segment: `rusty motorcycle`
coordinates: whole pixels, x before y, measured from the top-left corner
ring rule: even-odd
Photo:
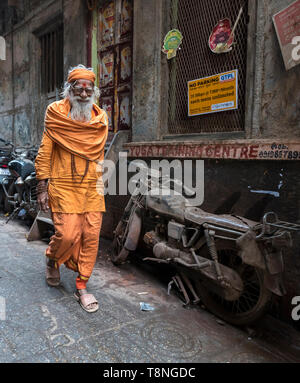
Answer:
[[[125,262],[129,254],[137,249],[139,242],[151,249],[151,256],[143,257],[144,261],[163,263],[172,266],[177,273],[168,286],[175,284],[181,292],[186,304],[193,303],[201,303],[211,312],[229,323],[236,325],[246,325],[254,322],[263,315],[271,300],[272,294],[281,296],[286,293],[283,281],[283,250],[292,246],[292,232],[300,231],[300,225],[288,222],[280,221],[274,212],[265,213],[260,223],[239,216],[211,214],[189,204],[189,200],[182,194],[174,192],[174,185],[181,182],[163,177],[149,169],[144,178],[139,180],[133,193],[115,230],[110,260],[117,266]],[[181,184],[185,194],[191,196],[193,192]],[[150,193],[154,188],[160,192]]]

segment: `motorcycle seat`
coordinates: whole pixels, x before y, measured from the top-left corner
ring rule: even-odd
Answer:
[[[215,226],[219,226],[226,227],[229,229],[236,230],[242,232],[247,232],[251,228],[252,228],[258,224],[258,222],[252,221],[245,218],[228,214],[222,215],[218,215],[207,212],[199,208],[195,207],[187,207],[185,210],[185,220],[192,223],[196,223],[202,225],[206,223],[211,224]]]
[[[218,215],[211,213],[209,213],[199,208],[189,206],[188,200],[181,195],[167,196],[154,196],[148,195],[146,199],[146,204],[148,208],[170,219],[174,219],[178,222],[183,223],[194,223],[200,225],[207,223],[215,226],[228,227],[226,228],[242,232],[246,232],[258,224],[258,222],[252,221],[245,218],[228,214],[224,215]]]

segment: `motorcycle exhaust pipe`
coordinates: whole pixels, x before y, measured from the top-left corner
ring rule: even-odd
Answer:
[[[181,250],[169,247],[165,242],[159,242],[153,246],[153,253],[156,258],[165,260],[170,259],[179,264],[185,267],[193,269],[196,271],[198,268],[198,273],[206,287],[221,297],[229,301],[233,301],[239,298],[243,290],[243,283],[239,275],[233,270],[223,265],[220,265],[223,274],[229,282],[227,286],[223,286],[218,279],[215,269],[215,265],[213,261],[198,256],[200,264],[195,264],[195,260],[193,256]]]
[[[190,264],[194,264],[195,262],[192,256],[192,255],[189,254],[178,249],[173,248],[169,247],[166,243],[160,242],[153,247],[153,252],[156,258],[163,259],[180,259],[184,261],[185,263]]]

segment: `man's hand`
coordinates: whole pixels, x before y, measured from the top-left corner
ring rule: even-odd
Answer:
[[[47,189],[47,180],[42,180],[38,182],[37,191],[37,200],[39,207],[43,212],[47,212],[49,209],[48,201],[49,199]]]

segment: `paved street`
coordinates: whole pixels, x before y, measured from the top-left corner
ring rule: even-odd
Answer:
[[[60,288],[52,288],[47,285],[44,278],[45,258],[43,254],[47,244],[41,241],[27,242],[25,235],[29,228],[17,221],[5,225],[3,216],[0,221],[0,295],[6,299],[6,319],[0,321],[0,362],[168,362],[293,362],[300,361],[300,333],[286,325],[278,324],[275,319],[268,317],[262,322],[261,333],[255,337],[249,332],[225,324],[201,308],[184,309],[181,301],[174,295],[167,296],[166,284],[153,273],[130,262],[119,269],[112,265],[107,256],[108,241],[102,240],[100,254],[94,271],[88,286],[99,300],[100,308],[96,313],[91,314],[84,312],[73,297],[75,274],[62,266],[61,271],[62,280]],[[138,303],[142,301],[150,304],[156,308],[151,312],[141,312]]]

